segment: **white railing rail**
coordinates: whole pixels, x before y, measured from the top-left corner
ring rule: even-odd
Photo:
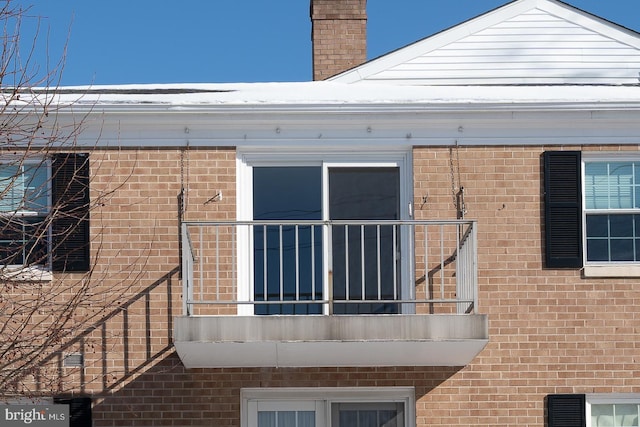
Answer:
[[[186,221],[181,224],[183,307],[185,315],[227,314],[296,314],[449,313],[468,314],[477,310],[477,222],[468,220],[412,220],[404,221],[222,221],[210,222]]]

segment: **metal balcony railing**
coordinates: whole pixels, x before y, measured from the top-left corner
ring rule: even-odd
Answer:
[[[185,222],[181,224],[183,303],[184,315],[230,315],[283,314],[328,315],[349,314],[472,314],[477,308],[477,222],[468,220],[428,221],[285,221]]]

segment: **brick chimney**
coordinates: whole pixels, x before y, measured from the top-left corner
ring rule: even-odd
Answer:
[[[366,62],[366,26],[367,22],[366,7],[366,0],[311,0],[310,12],[312,24],[313,65],[313,80],[322,80]]]

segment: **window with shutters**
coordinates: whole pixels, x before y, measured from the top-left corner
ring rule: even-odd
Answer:
[[[76,153],[58,153],[46,158],[0,158],[0,264],[3,268],[2,274],[3,278],[32,279],[31,272],[38,270],[75,272],[89,271],[89,168],[87,155]]]
[[[585,259],[587,263],[634,263],[640,261],[640,158],[634,159],[616,157],[606,158],[599,156],[595,158],[585,157],[583,170],[584,178],[584,200],[585,242],[586,250]]]
[[[550,151],[544,153],[545,251],[545,267],[550,268],[582,268],[585,277],[640,277],[640,157],[627,154],[582,153],[578,151]]]

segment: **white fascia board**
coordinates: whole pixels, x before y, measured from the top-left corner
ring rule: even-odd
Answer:
[[[215,121],[204,122],[170,122],[159,117],[143,126],[122,124],[118,127],[83,132],[78,139],[79,145],[91,147],[144,147],[217,146],[286,148],[291,147],[312,149],[329,148],[354,150],[365,149],[407,148],[416,145],[448,145],[456,141],[461,145],[480,145],[579,144],[638,144],[640,132],[640,111],[612,112],[571,111],[563,112],[523,112],[503,111],[487,113],[448,114],[421,113],[410,115],[366,115],[340,124],[332,120],[325,122],[293,122],[281,121],[274,123],[241,124]]]

